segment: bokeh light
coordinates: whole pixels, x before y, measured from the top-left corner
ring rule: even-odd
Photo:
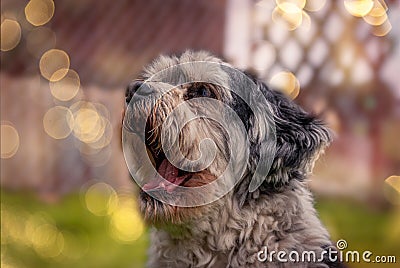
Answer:
[[[92,213],[97,216],[103,216],[111,214],[116,208],[118,204],[118,197],[114,189],[109,185],[103,182],[100,182],[93,185],[88,188],[85,194],[85,203],[88,210]]]
[[[89,165],[93,167],[99,167],[105,165],[111,158],[112,149],[110,144],[113,136],[113,128],[109,119],[110,113],[108,109],[102,104],[83,101],[79,101],[70,106],[75,118],[76,126],[74,129],[74,134],[77,139],[75,139],[75,145],[79,150],[84,161]]]
[[[45,52],[49,50],[54,48],[56,44],[56,37],[54,32],[50,29],[46,27],[39,27],[34,29],[29,32],[26,38],[26,46],[28,51],[34,56],[38,58],[40,58],[43,54]]]
[[[304,9],[308,11],[315,12],[320,10],[325,6],[326,2],[326,0],[307,0]]]
[[[367,15],[362,18],[369,24],[374,26],[378,26],[383,24],[388,18],[387,14],[385,13],[381,14],[383,15],[378,16],[374,16],[370,14]]]
[[[24,237],[20,237],[24,232],[24,224],[29,216],[22,212],[17,210],[12,206],[6,206],[2,204],[1,209],[1,243],[4,244],[18,243],[19,244],[24,243]]]
[[[1,51],[7,51],[11,50],[16,47],[19,43],[21,38],[21,29],[20,25],[16,20],[6,19],[1,23]]]
[[[352,15],[358,17],[362,17],[368,14],[372,9],[374,5],[374,1],[372,0],[345,0],[344,3],[345,9]]]
[[[300,26],[302,22],[303,14],[302,8],[295,4],[290,2],[282,1],[283,2],[278,5],[277,5],[272,14],[272,18],[275,23],[282,23],[286,26],[288,30],[293,30]]]
[[[301,9],[303,9],[304,8],[306,4],[306,0],[277,0],[275,1],[278,7],[279,6],[284,6],[288,4],[294,5],[300,8]],[[286,8],[281,8],[284,9]]]
[[[383,24],[378,26],[373,27],[372,29],[372,33],[376,36],[377,36],[381,37],[386,35],[391,31],[392,27],[392,26],[389,20],[385,20]]]
[[[74,120],[72,112],[68,108],[61,106],[56,106],[49,109],[44,116],[43,121],[43,125],[45,130],[48,135],[55,139],[62,139],[67,137],[72,131],[74,124]]]
[[[13,126],[6,122],[2,122],[1,125],[1,158],[10,158],[15,155],[15,154],[18,150],[20,142],[19,140],[19,136],[18,132]]]
[[[298,80],[294,74],[290,72],[279,72],[272,77],[270,81],[270,84],[272,87],[282,91],[283,92],[288,96],[293,99],[295,99],[299,93],[300,91],[300,84]]]
[[[63,78],[67,73],[70,66],[70,60],[68,55],[65,51],[57,49],[52,49],[45,52],[42,56],[40,60],[39,65],[40,71],[43,77],[50,81],[57,81]]]
[[[123,242],[131,242],[136,240],[143,234],[144,230],[144,224],[138,211],[136,203],[134,197],[125,196],[121,196],[119,204],[115,212],[111,215],[110,228],[110,233],[112,237],[118,241]]]
[[[79,90],[80,86],[80,80],[79,76],[77,72],[71,69],[67,70],[61,69],[52,74],[52,78],[62,76],[67,71],[63,78],[57,81],[55,79],[51,79],[50,83],[49,83],[52,95],[56,98],[62,101],[66,101],[70,100],[76,96]]]
[[[74,116],[74,120],[75,124],[73,131],[76,138],[83,142],[91,147],[87,149],[101,149],[110,144],[113,132],[111,124],[108,118],[109,116],[109,112],[107,108],[103,105],[98,103],[93,103],[85,101],[79,101],[70,106],[70,108]],[[85,150],[85,147],[79,146],[80,151]]]
[[[400,205],[400,176],[394,176],[396,175],[388,177],[385,181],[384,188],[384,194],[388,201],[395,205]]]
[[[55,223],[53,219],[47,214],[40,212],[36,212],[35,214],[29,215],[25,221],[24,236],[29,237],[28,242],[31,242],[32,238],[32,235],[35,231],[37,227],[46,224],[54,225]]]
[[[384,0],[377,1],[369,0],[360,0],[356,1],[344,1],[344,4],[347,11],[354,16],[363,18],[365,22],[372,26],[372,33],[376,36],[384,36],[388,34],[392,28],[392,26],[388,18],[387,12],[388,8]]]
[[[43,25],[50,21],[54,14],[55,8],[54,2],[51,0],[33,0],[29,1],[25,8],[25,14],[27,21],[29,21],[32,25],[37,26]]]
[[[31,236],[31,241],[33,247],[37,253],[44,257],[54,257],[58,256],[62,252],[64,245],[64,238],[62,233],[52,224],[47,223],[42,225],[37,226]]]
[[[104,127],[103,120],[95,109],[85,108],[81,108],[74,114],[75,122],[74,133],[76,137],[82,141],[87,143],[97,141],[101,136],[103,130],[104,132]]]
[[[110,112],[109,110],[104,104],[96,102],[92,102],[93,107],[97,110],[99,114],[106,118],[110,118]]]
[[[113,133],[112,125],[111,124],[109,120],[103,117],[100,117],[101,123],[101,129],[102,127],[101,135],[97,135],[99,136],[99,138],[95,137],[95,140],[89,140],[91,141],[86,143],[90,148],[91,149],[95,150],[97,149],[101,149],[109,145],[111,141]]]
[[[387,9],[380,1],[374,1],[374,5],[370,12],[365,16],[363,18],[368,24],[376,26],[378,25],[382,25],[384,22],[384,21],[388,19],[388,17],[386,13]]]

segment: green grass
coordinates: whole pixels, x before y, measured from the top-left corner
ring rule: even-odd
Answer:
[[[317,200],[316,207],[322,222],[326,225],[330,232],[334,241],[341,239],[346,240],[348,246],[345,251],[347,250],[351,251],[355,250],[362,252],[367,250],[372,252],[373,256],[382,255],[388,256],[392,255],[396,256],[397,264],[379,264],[353,263],[348,265],[351,267],[399,267],[400,259],[400,212],[394,208],[383,211],[373,210],[362,204],[347,200]]]
[[[136,241],[125,243],[113,237],[109,230],[110,216],[96,216],[89,212],[78,195],[70,195],[53,204],[44,203],[33,196],[25,193],[12,193],[2,191],[1,202],[2,217],[1,228],[2,242],[1,246],[2,254],[2,267],[97,267],[143,267],[146,260],[146,251],[149,243],[146,229]],[[370,250],[376,255],[396,255],[399,264],[400,260],[400,216],[394,210],[380,211],[369,210],[366,206],[347,200],[320,199],[315,203],[321,219],[331,232],[333,240],[344,239],[348,242],[348,250]],[[36,244],[30,241],[37,239],[49,240],[49,237],[38,236],[33,227],[41,224],[46,224],[54,227],[64,235],[64,243],[62,248],[56,240],[48,249],[45,245]],[[349,267],[397,267],[393,265],[369,265],[363,264],[349,264]]]
[[[15,194],[2,192],[1,200],[2,208],[2,264],[8,264],[12,267],[72,267],[76,268],[83,267],[143,267],[146,260],[146,252],[148,245],[147,230],[135,241],[127,243],[113,238],[109,231],[110,216],[96,216],[89,212],[82,203],[78,195],[72,195],[64,198],[56,204],[45,204],[29,194]],[[64,251],[56,256],[47,256],[46,247],[42,247],[42,252],[29,242],[34,234],[26,232],[29,219],[36,216],[43,219],[48,223],[54,224],[59,231],[70,234],[69,239],[64,241]],[[48,252],[55,251],[50,248]]]

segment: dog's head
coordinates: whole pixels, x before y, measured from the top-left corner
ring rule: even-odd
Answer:
[[[134,81],[127,87],[123,137],[124,151],[128,166],[132,175],[141,187],[141,211],[148,222],[155,224],[179,224],[205,215],[211,208],[216,206],[218,197],[235,198],[242,207],[248,200],[277,190],[295,180],[302,180],[311,171],[313,164],[319,153],[330,141],[329,132],[318,119],[308,114],[278,91],[270,90],[265,84],[253,77],[234,68],[205,52],[187,52],[179,57],[171,57],[161,56],[145,69],[140,78]],[[263,176],[261,183],[253,183],[256,173]]]

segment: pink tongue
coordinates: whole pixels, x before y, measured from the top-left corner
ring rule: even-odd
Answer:
[[[157,176],[143,186],[143,190],[151,190],[159,188],[163,188],[167,190],[167,192],[171,192],[185,180],[189,175],[190,174],[188,174],[178,177],[178,168],[177,168],[173,165],[166,159],[164,159],[157,171],[158,172],[160,176],[157,175]]]

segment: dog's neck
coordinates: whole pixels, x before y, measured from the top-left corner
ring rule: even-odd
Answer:
[[[215,262],[225,257],[228,263],[241,264],[241,258],[257,263],[256,256],[257,252],[267,245],[270,250],[300,249],[304,250],[309,249],[318,251],[323,247],[331,244],[328,234],[316,216],[310,193],[303,182],[294,180],[287,186],[291,189],[268,195],[260,195],[258,199],[253,199],[241,207],[238,201],[230,194],[210,205],[208,212],[200,218],[196,219],[185,225],[176,225],[154,230],[152,236],[152,247],[149,254],[161,254],[163,260],[172,257],[169,261],[178,263],[188,258],[192,260]],[[180,261],[179,255],[183,257]]]

